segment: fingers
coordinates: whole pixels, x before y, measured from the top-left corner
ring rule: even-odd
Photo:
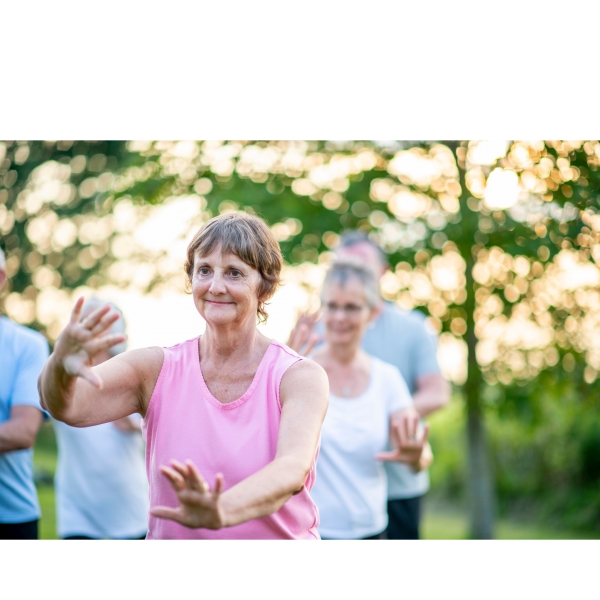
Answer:
[[[187,489],[204,494],[211,493],[210,487],[199,471],[195,464],[189,459],[183,464],[173,458],[170,467],[162,465],[160,470],[169,480],[173,488],[177,493]],[[221,492],[224,484],[224,478],[222,473],[218,473],[215,478],[215,484],[213,493],[218,496]]]
[[[94,339],[84,344],[85,350],[92,356],[117,344],[121,343],[126,340],[126,336],[122,334],[110,334],[97,339]]]
[[[97,309],[81,320],[82,309],[84,302],[84,297],[79,297],[71,314],[70,323],[73,325],[78,324],[83,327],[83,331],[73,331],[72,334],[75,338],[85,340],[87,336],[96,337],[103,332],[110,328],[113,323],[119,319],[121,315],[118,311],[112,311],[111,306],[108,304]]]
[[[395,430],[397,438],[398,447],[401,448],[406,446],[409,442],[409,435],[406,420],[403,415],[400,421],[394,421],[392,425]]]
[[[403,418],[405,426],[406,436],[409,441],[415,441],[417,436],[417,430],[419,423],[419,419],[418,415],[412,414],[408,414]]]
[[[83,297],[79,297],[72,311],[70,319],[70,323],[73,324],[77,323],[79,321],[83,304],[84,303],[84,299]]]
[[[321,315],[321,311],[322,310],[318,309],[316,311],[310,314],[306,313],[304,315],[305,322],[309,324],[311,327],[320,319]]]
[[[117,312],[110,312],[103,316],[101,320],[90,330],[92,336],[96,336],[109,328],[116,321],[120,318],[120,314]]]
[[[103,385],[103,381],[93,370],[88,367],[84,367],[75,375],[77,375],[87,381],[92,385],[98,389],[102,389]]]
[[[388,451],[386,452],[381,452],[376,454],[375,459],[382,462],[393,462],[391,461],[397,462],[399,459],[399,455],[398,451]]]
[[[422,435],[419,441],[424,445],[427,443],[429,433],[430,429],[430,425],[429,423],[425,423],[423,429]]]
[[[294,329],[290,337],[289,344],[290,348],[298,352],[308,337],[309,329],[307,325],[303,323],[299,323]]]
[[[155,507],[151,507],[149,511],[153,516],[160,518],[172,520],[184,525],[185,525],[184,521],[183,516],[180,509],[178,507],[177,509],[169,507],[163,506],[157,506]]]
[[[214,494],[218,496],[219,495],[221,494],[224,484],[224,477],[222,473],[217,473],[215,479]]]
[[[191,484],[192,489],[205,493],[209,493],[210,489],[208,484],[192,461],[188,459],[186,463],[189,475],[189,481]]]
[[[311,351],[317,343],[321,340],[321,336],[317,333],[313,333],[309,338],[304,349],[302,353],[304,356],[309,355]]]
[[[81,320],[81,324],[85,327],[90,330],[101,320],[103,316],[107,314],[111,309],[110,305],[107,304],[93,311],[83,319]]]
[[[187,488],[191,490],[206,494],[210,492],[210,488],[208,484],[192,461],[188,459],[184,464],[174,460],[171,461],[172,468],[180,474],[184,481]]]
[[[186,488],[185,482],[182,476],[175,470],[166,466],[162,465],[159,470],[169,481],[172,487],[176,492],[179,492]]]

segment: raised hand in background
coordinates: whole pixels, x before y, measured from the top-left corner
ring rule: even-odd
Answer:
[[[317,344],[322,340],[322,336],[314,331],[315,325],[321,315],[319,310],[312,313],[304,313],[300,314],[294,327],[291,332],[287,342],[288,346],[299,354],[305,356],[309,355],[313,348]]]

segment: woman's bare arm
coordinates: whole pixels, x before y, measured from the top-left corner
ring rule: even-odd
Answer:
[[[173,462],[171,467],[160,467],[177,493],[180,504],[177,508],[161,507],[151,507],[151,513],[155,516],[174,520],[189,527],[203,527],[213,529],[235,525],[276,512],[291,496],[302,490],[315,456],[322,423],[327,409],[329,393],[328,381],[325,371],[313,361],[305,360],[290,367],[283,377],[280,388],[280,397],[282,409],[277,449],[275,459],[259,471],[222,493],[223,478],[218,477],[212,490],[208,484],[190,461],[184,464]]]
[[[143,415],[162,365],[163,356],[161,348],[149,348],[123,353],[93,368],[94,355],[124,340],[122,335],[104,333],[119,315],[111,314],[108,306],[93,312],[85,319],[79,320],[83,299],[79,299],[75,306],[69,323],[58,339],[53,352],[44,366],[38,381],[41,405],[55,418],[73,426],[84,427],[112,421],[139,411]]]

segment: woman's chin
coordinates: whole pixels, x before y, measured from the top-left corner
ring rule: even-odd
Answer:
[[[340,334],[330,334],[326,337],[329,343],[335,345],[344,345],[351,344],[356,342],[356,335],[349,333]]]
[[[225,306],[218,307],[214,306],[209,306],[204,308],[202,316],[208,322],[216,324],[233,322],[237,320],[238,316],[234,308],[230,306],[225,307]]]

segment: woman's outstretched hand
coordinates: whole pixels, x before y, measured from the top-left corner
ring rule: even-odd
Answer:
[[[381,452],[376,455],[376,460],[391,462],[399,462],[409,464],[417,471],[427,468],[433,459],[433,455],[430,446],[427,441],[429,430],[429,424],[427,423],[421,428],[418,414],[410,412],[401,415],[400,420],[394,420],[391,424],[391,432],[390,439],[393,450],[388,452]]]
[[[71,315],[70,321],[57,340],[53,354],[62,365],[67,374],[73,377],[81,377],[97,388],[102,388],[102,380],[92,369],[94,358],[97,354],[115,345],[125,341],[126,337],[122,334],[105,334],[106,330],[119,318],[119,313],[111,311],[111,307],[107,305],[94,311],[84,318],[80,320],[84,300],[81,296],[77,301]]]
[[[225,526],[225,519],[220,500],[223,483],[223,474],[217,474],[214,489],[211,491],[209,486],[191,460],[187,460],[184,464],[172,459],[171,464],[172,468],[163,465],[159,469],[167,478],[177,495],[179,506],[175,508],[160,506],[150,508],[150,513],[155,517],[173,520],[189,528],[204,528],[216,530]]]

